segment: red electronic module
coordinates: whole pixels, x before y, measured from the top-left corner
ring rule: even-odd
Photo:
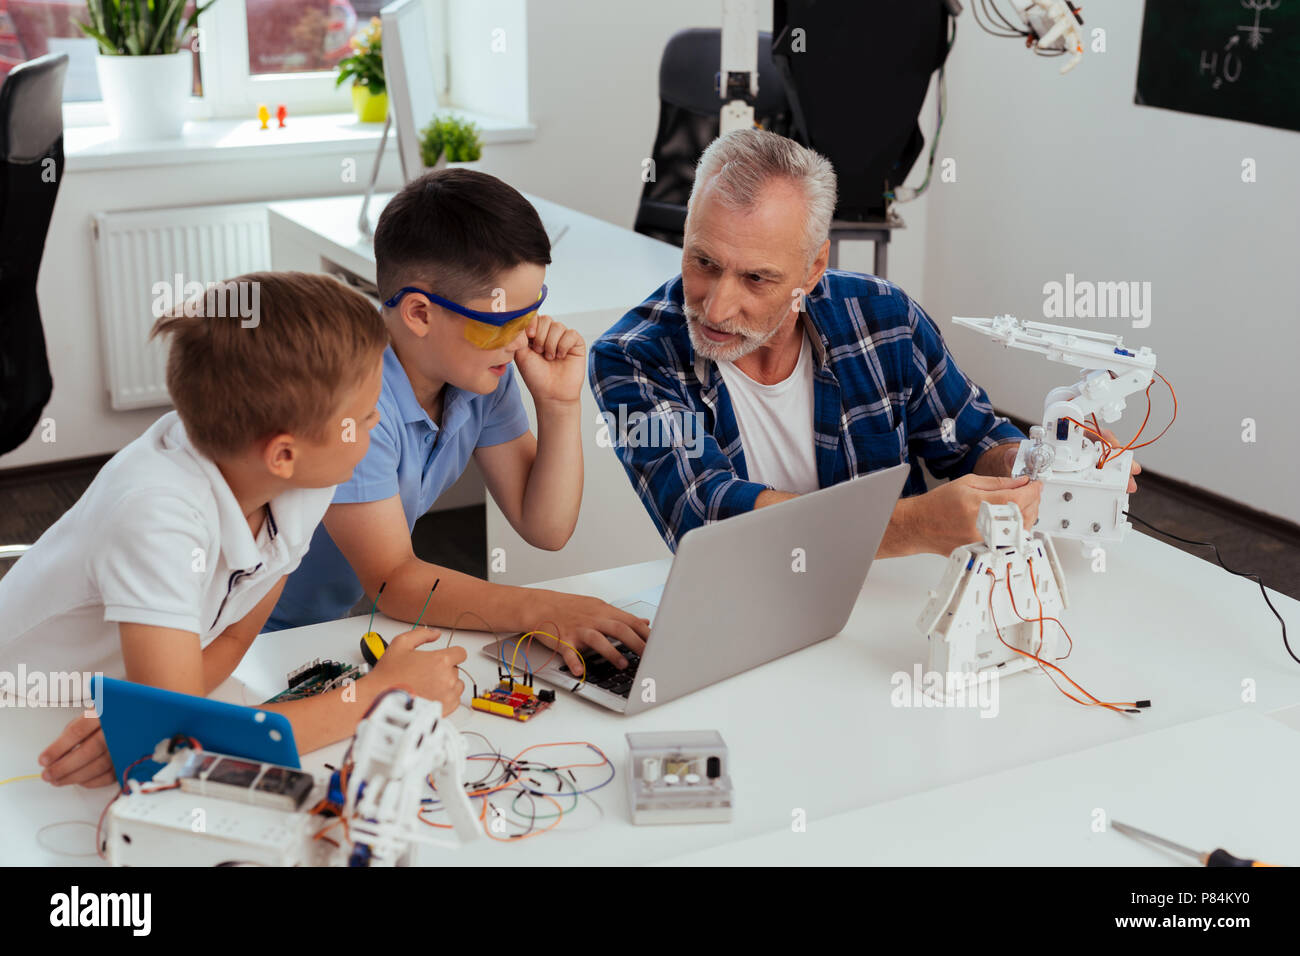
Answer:
[[[471,708],[522,722],[527,721],[539,714],[553,704],[555,700],[554,690],[545,690],[535,693],[532,687],[506,679],[501,681],[496,688],[477,695],[472,701]]]

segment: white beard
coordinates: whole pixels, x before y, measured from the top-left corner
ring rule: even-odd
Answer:
[[[739,342],[724,344],[714,342],[704,336],[699,327],[701,320],[698,310],[683,303],[683,310],[687,318],[687,327],[692,347],[698,355],[715,362],[734,362],[767,345],[780,329],[780,325],[764,333],[756,333],[745,330],[725,330],[742,337]]]

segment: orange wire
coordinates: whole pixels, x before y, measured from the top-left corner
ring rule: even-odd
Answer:
[[[1058,666],[1033,654],[1010,645],[1002,636],[994,614],[992,601],[994,588],[990,587],[989,606],[990,618],[995,628],[995,632],[1000,642],[1014,652],[1037,662],[1042,668],[1049,668],[1057,672],[1073,686],[1088,698],[1091,702],[1082,701],[1065,690],[1048,674],[1059,691],[1068,698],[1084,706],[1101,706],[1118,713],[1125,713],[1122,707],[1136,707],[1135,702],[1105,702],[1095,697],[1071,678]],[[1008,593],[1011,599],[1013,610],[1022,621],[1033,623],[1032,619],[1024,618],[1016,608],[1009,575],[1006,579]],[[985,573],[993,577],[994,585],[999,581],[992,569],[986,569]],[[1059,621],[1054,618],[1045,618],[1053,621],[1060,625]]]
[[[1082,430],[1091,434],[1104,446],[1103,454],[1109,451],[1112,446],[1099,432],[1069,416],[1065,416],[1065,420],[1069,421],[1077,426]]]
[[[575,763],[551,767],[555,771],[583,767],[601,767],[612,763],[602,749],[587,741],[563,741],[535,744],[525,748],[513,758],[506,758],[507,766],[515,771],[515,776],[496,786],[466,793],[470,798],[485,797],[490,794],[516,786],[519,780],[517,766],[524,754],[534,749],[563,746],[588,746],[600,754],[602,760],[592,763]],[[551,825],[535,832],[503,839],[491,835],[486,822],[487,799],[483,799],[479,818],[490,838],[504,843],[535,836],[552,829],[561,822],[564,812],[560,805],[546,794],[528,791],[551,801],[559,813]],[[425,807],[421,806],[417,811],[417,818],[426,825],[442,829],[450,829],[454,825],[435,823],[424,818]],[[475,755],[467,759],[501,761],[501,755]],[[431,775],[426,778],[431,788],[436,792],[437,788]]]
[[[1166,433],[1176,420],[1177,414],[1177,402],[1176,393],[1171,383],[1158,371],[1153,370],[1153,374],[1164,382],[1170,391],[1173,407],[1173,411],[1170,422],[1155,437],[1139,444],[1138,440],[1148,423],[1152,410],[1150,391],[1154,384],[1154,380],[1150,383],[1145,391],[1148,403],[1147,412],[1139,429],[1130,441],[1117,450],[1113,450],[1109,443],[1096,467],[1102,467],[1109,458],[1122,454],[1126,451],[1140,449],[1156,442]],[[1082,424],[1067,416],[1067,420],[1071,421],[1088,431]],[[1094,414],[1092,418],[1095,426],[1100,429]],[[1097,430],[1094,435],[1105,442]]]
[[[1031,557],[1027,561],[1034,594],[1039,606],[1040,639],[1039,650],[1041,650],[1043,635],[1043,618],[1042,601],[1038,594],[1036,587],[1036,580]],[[1069,643],[1069,649],[1066,654],[1056,659],[1061,660],[1068,658],[1072,652],[1073,646],[1072,638],[1061,622],[1053,617],[1049,619],[1060,625]]]
[[[1170,421],[1165,427],[1156,437],[1138,445],[1132,445],[1133,449],[1144,447],[1153,443],[1163,436],[1173,424],[1176,419],[1177,413],[1177,403],[1176,394],[1171,383],[1162,375],[1158,372],[1154,372],[1166,385],[1170,391],[1173,404],[1173,413]]]
[[[548,795],[541,793],[535,793],[534,796],[539,796],[551,803],[556,808],[557,814],[551,823],[547,826],[529,833],[519,834],[503,837],[494,836],[484,814],[483,827],[485,834],[496,842],[514,842],[534,837],[550,831],[560,824],[563,818],[564,811],[558,802]],[[484,801],[485,809],[488,801]]]

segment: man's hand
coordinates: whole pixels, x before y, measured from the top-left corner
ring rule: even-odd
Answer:
[[[584,673],[583,665],[573,648],[582,651],[584,658],[590,658],[593,650],[620,668],[627,668],[628,662],[609,640],[612,636],[636,654],[643,654],[650,629],[650,620],[637,617],[596,598],[551,591],[529,589],[537,595],[530,617],[536,620],[535,628],[552,634],[573,647],[567,647],[539,635],[533,639],[547,646],[557,648],[569,670],[578,676]]]
[[[421,627],[402,633],[392,640],[374,668],[364,679],[376,681],[381,691],[394,686],[405,687],[418,696],[441,703],[443,714],[448,716],[458,705],[466,687],[455,668],[467,658],[465,648],[457,647],[434,651],[417,651],[420,646],[438,640],[441,635],[438,630]]]
[[[568,328],[545,315],[537,315],[528,328],[529,345],[515,353],[514,359],[524,383],[537,403],[550,402],[576,402],[580,400],[586,367],[586,347],[582,338],[575,330]]]
[[[997,477],[1011,477],[1020,446],[1019,440],[996,445],[981,457],[974,470],[975,474]]]
[[[949,555],[955,548],[982,540],[975,524],[981,502],[987,501],[992,504],[1013,503],[1020,507],[1025,531],[1030,531],[1037,519],[1042,487],[1041,483],[1022,476],[1018,478],[984,476],[968,474],[915,498],[916,533],[923,551]]]
[[[69,723],[59,737],[40,754],[38,761],[45,769],[41,777],[56,786],[79,784],[86,787],[100,787],[113,784],[116,778],[98,717],[80,716]]]
[[[1136,481],[1132,478],[1143,470],[1134,457],[1131,463],[1130,474],[1127,490],[1130,494],[1137,491]],[[1120,441],[1114,433],[1108,429],[1102,429],[1099,434],[1115,449],[1122,448],[1124,443]]]

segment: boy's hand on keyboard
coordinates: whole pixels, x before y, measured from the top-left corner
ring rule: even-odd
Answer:
[[[58,738],[40,754],[38,761],[45,769],[42,778],[56,786],[78,784],[87,787],[99,787],[113,784],[116,778],[98,718],[82,716],[70,722]]]
[[[628,661],[611,642],[610,638],[618,640],[629,650],[639,655],[643,654],[650,629],[650,620],[636,616],[596,598],[551,591],[539,591],[534,617],[536,629],[553,634],[573,647],[566,647],[540,635],[533,639],[549,647],[557,647],[564,662],[573,674],[582,676],[583,665],[573,648],[577,648],[585,658],[591,658],[593,652],[621,669],[627,667]]]
[[[374,679],[381,690],[396,686],[406,687],[418,696],[441,703],[444,716],[450,714],[459,704],[465,688],[456,667],[466,659],[466,651],[462,646],[433,651],[421,651],[416,649],[440,638],[441,632],[435,629],[421,627],[403,633],[394,638],[366,679]]]

